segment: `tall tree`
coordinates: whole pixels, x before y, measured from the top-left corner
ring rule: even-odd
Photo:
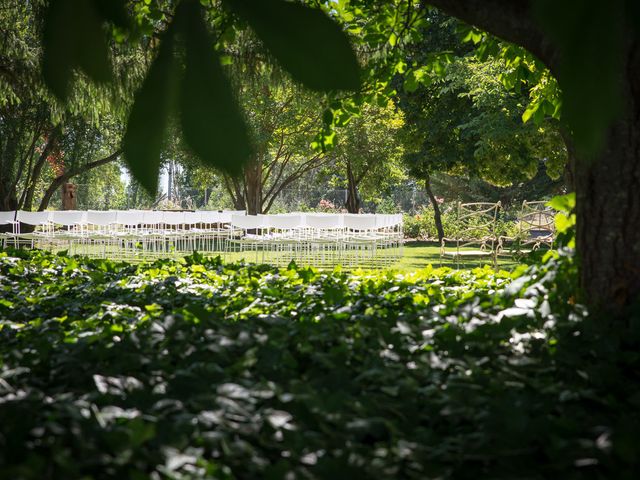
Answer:
[[[333,175],[347,190],[345,206],[349,213],[358,213],[362,205],[361,194],[376,194],[402,176],[402,167],[400,161],[404,150],[400,135],[400,131],[404,123],[402,112],[398,111],[394,103],[390,101],[385,106],[371,105],[364,106],[362,114],[352,119],[337,132],[338,138],[336,147],[331,153],[337,162],[331,164]]]
[[[120,155],[119,140],[127,92],[133,88],[139,73],[142,56],[138,50],[134,52],[123,46],[114,49],[114,65],[120,74],[126,69],[127,74],[109,87],[95,87],[80,76],[78,87],[68,103],[63,105],[52,96],[43,83],[39,67],[43,52],[39,38],[42,28],[41,16],[46,3],[36,1],[32,2],[12,2],[0,9],[0,30],[2,34],[2,53],[0,67],[0,208],[5,210],[22,209],[45,209],[60,187],[74,177],[118,159]]]
[[[246,209],[249,214],[267,213],[282,190],[298,180],[308,171],[320,167],[330,161],[331,157],[324,153],[312,150],[309,145],[321,124],[321,112],[322,104],[318,96],[292,84],[286,77],[281,77],[277,83],[273,82],[269,67],[263,67],[268,71],[258,74],[252,79],[245,78],[239,88],[241,101],[248,114],[248,123],[253,145],[252,152],[240,176],[224,175],[225,185],[237,208]]]

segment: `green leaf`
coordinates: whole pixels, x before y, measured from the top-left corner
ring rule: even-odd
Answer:
[[[43,53],[42,68],[44,81],[55,96],[62,100],[66,100],[69,93],[69,84],[73,74],[73,70],[76,65],[75,52],[75,36],[74,31],[67,23],[75,15],[71,0],[52,0],[46,13],[43,31]]]
[[[538,102],[533,102],[529,104],[529,105],[526,109],[522,115],[522,119],[523,123],[527,123],[540,107],[540,103]]]
[[[117,20],[117,17],[110,14],[108,9],[97,8],[101,1],[52,0],[46,12],[43,30],[43,53],[42,68],[44,81],[56,97],[64,101],[68,98],[74,69],[79,68],[94,81],[101,83],[109,82],[112,78],[107,41],[102,26],[106,19]]]
[[[112,77],[111,66],[109,59],[109,52],[106,37],[102,27],[103,22],[94,6],[89,2],[76,2],[75,10],[78,17],[77,24],[76,51],[78,66],[94,81],[100,83],[105,83],[111,81]]]
[[[404,85],[404,90],[409,93],[410,93],[414,92],[417,88],[418,86],[418,82],[416,77],[414,73],[414,71],[410,71],[405,77],[403,87]]]
[[[357,90],[360,85],[360,68],[347,36],[340,27],[321,11],[297,3],[280,0],[225,0],[233,11],[245,18],[269,51],[292,76],[296,80],[302,83],[309,88],[320,91],[343,90]]]
[[[334,115],[331,109],[328,108],[324,110],[322,118],[325,125],[330,126],[333,122]]]
[[[123,141],[123,148],[125,159],[132,175],[150,194],[156,195],[160,163],[160,156],[165,132],[170,113],[176,78],[176,68],[173,56],[174,43],[173,30],[169,29],[165,34],[160,47],[158,55],[151,66],[147,75],[140,89],[136,94],[127,125],[127,129]]]
[[[186,49],[186,63],[180,91],[181,122],[184,138],[187,144],[200,158],[203,163],[231,174],[238,174],[251,153],[249,136],[244,119],[235,101],[231,87],[223,72],[218,55],[213,48],[215,41],[205,25],[201,6],[198,2],[189,0],[182,3],[176,15],[184,15],[181,19]]]
[[[569,213],[575,208],[575,192],[563,195],[555,196],[546,204],[557,211]]]

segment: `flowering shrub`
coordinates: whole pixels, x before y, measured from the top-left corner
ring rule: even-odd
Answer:
[[[321,199],[319,203],[318,202],[317,210],[323,212],[334,212],[338,210],[334,203],[329,200],[325,199]]]

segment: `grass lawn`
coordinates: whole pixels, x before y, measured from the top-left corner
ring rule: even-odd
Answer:
[[[444,266],[463,269],[481,267],[487,265],[492,266],[492,260],[488,257],[482,257],[465,259],[458,265],[452,258],[441,258],[440,253],[440,248],[435,242],[423,241],[409,241],[403,247],[403,253],[400,261],[389,268],[406,272],[424,268],[430,265],[437,267]],[[263,258],[262,252],[258,254],[257,259],[255,252],[237,252],[224,255],[225,262],[232,262],[242,260],[249,262],[263,263],[271,263],[269,257],[274,254],[266,253]],[[508,257],[501,257],[499,260],[499,268],[505,270],[513,270],[519,263]]]
[[[437,267],[447,266],[447,267],[464,269],[480,267],[487,265],[492,266],[492,260],[488,257],[466,258],[458,264],[451,258],[440,258],[440,248],[436,242],[428,241],[409,241],[404,244],[402,256],[398,262],[394,264],[389,268],[406,272],[424,268],[430,265]],[[250,263],[262,263],[285,266],[287,262],[277,261],[276,257],[282,254],[271,252],[262,252],[247,251],[243,252],[228,252],[221,255],[224,261],[228,263],[238,262],[243,260]],[[499,268],[505,270],[512,270],[520,263],[507,256],[499,257]],[[96,250],[100,247],[84,246],[82,250],[70,250],[69,253],[74,254],[86,255],[88,251]],[[187,253],[174,253],[174,258],[183,258]],[[127,260],[137,264],[143,258],[135,259],[127,258]],[[108,259],[116,260],[118,255],[111,256],[107,254]],[[219,254],[206,255],[214,257]],[[152,257],[146,260],[153,261]]]
[[[412,241],[405,243],[403,250],[403,255],[400,261],[396,266],[398,270],[406,271],[424,268],[430,264],[435,267],[446,266],[456,268],[456,263],[450,258],[440,258],[440,248],[435,242],[417,241]],[[465,261],[460,263],[460,268],[471,268],[480,267],[486,265],[492,266],[491,258],[487,257],[474,259],[465,259]],[[499,268],[507,270],[511,270],[519,264],[509,257],[501,257],[499,260]]]

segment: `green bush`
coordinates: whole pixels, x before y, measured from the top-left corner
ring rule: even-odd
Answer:
[[[640,450],[635,441],[639,417],[638,351],[596,337],[583,308],[573,303],[575,267],[571,257],[550,253],[545,264],[510,274],[484,269],[461,271],[427,269],[413,274],[320,272],[308,268],[229,265],[194,254],[184,262],[162,261],[138,266],[39,253],[11,251],[0,256],[0,478],[4,479],[405,478],[631,478]],[[610,352],[610,362],[602,361],[600,352]]]

